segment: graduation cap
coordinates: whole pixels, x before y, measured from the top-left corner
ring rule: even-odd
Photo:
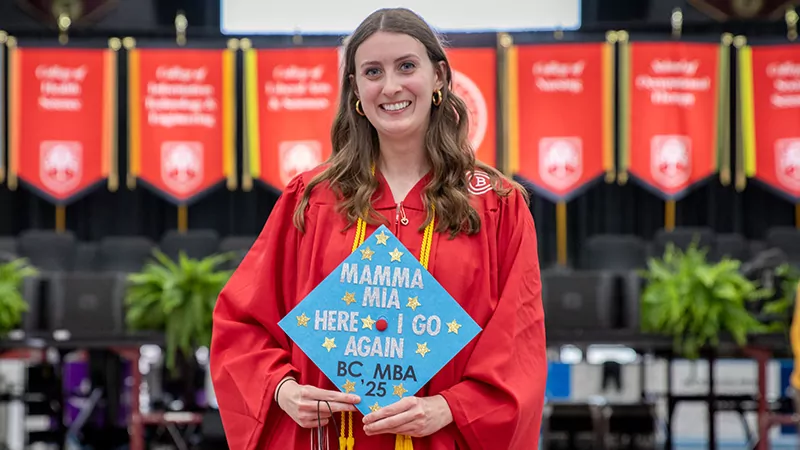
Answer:
[[[416,395],[425,384],[481,331],[480,327],[394,235],[382,225],[351,254],[278,324],[296,344],[342,392],[358,394],[362,400],[357,406],[364,415],[409,396]]]

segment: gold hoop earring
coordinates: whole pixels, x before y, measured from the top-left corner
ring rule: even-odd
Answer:
[[[432,97],[432,101],[435,106],[439,106],[442,103],[443,99],[443,95],[441,91],[442,90],[438,90],[434,92]]]
[[[355,110],[359,115],[364,116],[366,115],[361,107],[360,99],[355,102]]]

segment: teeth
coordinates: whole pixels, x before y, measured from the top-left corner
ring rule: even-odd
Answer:
[[[402,102],[382,105],[382,108],[389,111],[396,111],[401,110],[409,106],[410,105],[410,101],[406,101]]]

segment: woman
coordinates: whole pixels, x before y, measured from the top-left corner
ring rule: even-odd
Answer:
[[[220,296],[215,310],[211,360],[213,381],[230,449],[308,449],[313,429],[329,422],[333,413],[339,426],[326,428],[328,438],[344,447],[362,450],[409,449],[420,450],[537,449],[547,369],[536,234],[524,190],[493,169],[475,161],[469,142],[466,104],[450,90],[451,70],[439,39],[422,19],[407,9],[383,9],[368,16],[347,41],[340,107],[332,130],[333,154],[325,166],[296,177],[286,188],[269,217],[264,230]],[[432,379],[415,397],[408,397],[363,417],[356,411],[357,395],[341,393],[287,337],[276,324],[353,251],[358,229],[365,225],[368,236],[381,224],[386,224],[417,258],[426,251],[429,271],[484,330]],[[432,227],[434,236],[423,249],[423,230]]]

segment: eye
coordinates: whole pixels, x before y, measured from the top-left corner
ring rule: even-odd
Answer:
[[[401,70],[411,70],[415,68],[417,66],[412,62],[405,62],[401,64]]]
[[[369,77],[371,77],[378,76],[380,73],[380,69],[376,68],[369,68],[365,70],[364,74]]]

